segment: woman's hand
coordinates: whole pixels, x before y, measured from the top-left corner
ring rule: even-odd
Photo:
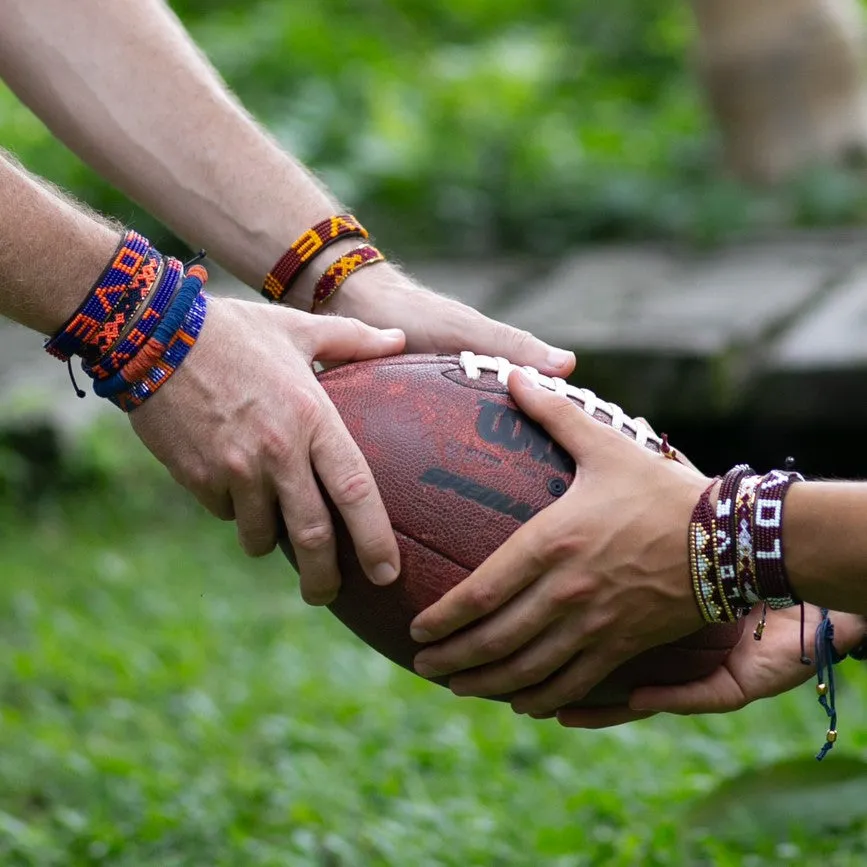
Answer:
[[[415,640],[438,642],[416,656],[416,670],[424,676],[451,675],[450,686],[459,695],[487,696],[518,691],[511,702],[515,711],[545,714],[581,698],[620,664],[648,648],[677,639],[700,628],[703,622],[693,595],[688,566],[687,528],[694,506],[710,480],[692,469],[662,457],[591,417],[570,400],[539,387],[518,370],[508,380],[512,396],[523,411],[542,425],[576,459],[576,478],[568,493],[524,525],[473,574],[416,618],[412,626]]]
[[[800,606],[769,613],[761,641],[756,641],[752,635],[761,615],[761,606],[757,606],[749,615],[741,639],[722,666],[707,678],[679,686],[647,687],[635,690],[630,697],[629,708],[609,708],[588,710],[564,709],[557,712],[558,721],[565,727],[600,728],[644,718],[658,712],[687,715],[736,711],[757,700],[777,695],[796,687],[815,675],[815,666],[801,663],[800,630]],[[846,654],[861,642],[865,633],[864,619],[857,615],[832,611],[831,616],[835,631],[834,645],[839,653]],[[813,606],[807,606],[805,624],[806,652],[811,659],[815,658],[814,635],[821,613]]]

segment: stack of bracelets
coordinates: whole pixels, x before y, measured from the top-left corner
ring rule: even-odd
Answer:
[[[55,335],[46,342],[45,351],[68,364],[73,356],[81,357],[83,369],[93,381],[94,392],[128,412],[141,405],[171,377],[187,356],[202,330],[209,300],[203,289],[209,275],[201,265],[184,266],[175,258],[163,256],[142,236],[131,230],[122,239],[114,255],[78,309]],[[262,294],[271,302],[282,302],[302,271],[336,240],[356,237],[366,242],[370,235],[352,215],[337,215],[318,223],[296,240],[265,278]],[[364,267],[386,260],[382,253],[369,243],[362,243],[330,264],[316,282],[311,311],[326,303],[352,274]]]
[[[56,334],[46,342],[45,350],[67,364],[73,356],[80,356],[84,370],[94,382],[94,391],[128,413],[141,405],[163,385],[179,367],[198,338],[205,320],[208,300],[203,288],[208,278],[206,270],[199,264],[185,269],[177,259],[163,256],[141,235],[130,231],[125,234],[111,260],[79,308]]]
[[[762,616],[754,632],[754,638],[760,641],[765,625],[765,611],[801,605],[801,662],[813,665],[804,648],[804,606],[790,587],[784,563],[782,537],[784,499],[791,485],[804,480],[803,476],[790,470],[775,470],[759,476],[749,466],[742,464],[734,467],[721,480],[716,507],[711,506],[711,493],[719,480],[715,480],[702,494],[693,512],[688,531],[689,561],[693,591],[701,615],[707,623],[733,622],[746,614],[757,604],[763,604]],[[827,609],[821,609],[821,620],[816,630],[815,649],[819,701],[830,720],[825,743],[816,758],[822,760],[838,738],[833,665],[844,659],[833,646],[834,631]]]
[[[317,224],[300,236],[274,266],[265,279],[260,293],[271,302],[280,303],[286,300],[289,292],[304,269],[333,243],[344,238],[359,238],[366,242],[369,237],[367,230],[351,215],[345,214],[330,217]],[[311,312],[315,311],[331,299],[348,277],[362,268],[385,260],[384,255],[375,247],[368,243],[361,243],[351,251],[339,257],[329,265],[317,282],[314,290]]]

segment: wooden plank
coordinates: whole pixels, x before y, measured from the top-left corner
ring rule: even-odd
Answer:
[[[750,344],[791,316],[830,280],[850,266],[857,249],[852,241],[838,249],[824,242],[782,241],[768,244],[741,244],[702,256],[656,248],[617,247],[578,254],[567,259],[546,278],[529,287],[521,300],[499,312],[504,318],[546,340],[576,350],[589,350],[611,353],[634,352],[702,356],[718,355],[733,346]]]

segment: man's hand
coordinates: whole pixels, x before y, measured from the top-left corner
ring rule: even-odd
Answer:
[[[329,603],[340,586],[333,527],[317,479],[346,522],[365,572],[375,583],[385,584],[397,578],[400,557],[391,526],[368,465],[312,371],[311,361],[351,361],[399,353],[405,345],[401,331],[379,331],[354,320],[337,317],[319,317],[282,308],[231,299],[212,299],[203,332],[189,359],[157,394],[131,415],[132,426],[147,446],[212,513],[225,520],[236,519],[242,547],[251,555],[263,555],[274,549],[283,521],[298,559],[302,596],[311,604]]]
[[[562,498],[525,524],[474,573],[413,621],[415,639],[442,642],[416,655],[416,670],[424,676],[451,675],[450,686],[456,694],[487,696],[518,691],[511,704],[516,711],[545,715],[583,696],[617,666],[646,649],[687,635],[703,626],[688,576],[687,527],[693,508],[709,480],[692,469],[657,455],[590,417],[570,401],[534,384],[517,370],[509,379],[510,392],[520,407],[543,426],[577,461],[576,481]]]
[[[404,330],[407,340],[405,351],[423,353],[457,353],[466,350],[485,355],[505,357],[514,364],[531,366],[550,376],[567,377],[575,367],[575,354],[548,345],[527,332],[493,320],[460,302],[421,287],[391,265],[384,264],[360,271],[349,279],[329,303],[328,310],[357,318],[380,329],[394,327]]]
[[[680,686],[646,687],[634,691],[630,697],[629,708],[611,708],[587,710],[565,709],[557,713],[558,721],[565,727],[599,728],[617,725],[661,712],[684,715],[735,711],[757,700],[774,696],[799,686],[815,674],[815,666],[801,663],[800,634],[800,606],[769,613],[761,642],[754,640],[753,631],[761,615],[761,606],[757,606],[748,617],[742,637],[723,665],[707,678]],[[856,615],[832,612],[831,616],[835,629],[835,648],[844,655],[860,642],[864,634],[864,619]],[[820,616],[818,609],[809,605],[806,610],[806,650],[811,659],[815,656],[814,635]]]

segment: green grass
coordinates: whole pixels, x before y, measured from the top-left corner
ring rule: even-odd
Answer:
[[[732,774],[792,756],[811,762],[825,724],[810,687],[728,717],[658,719],[605,732],[572,732],[513,716],[506,706],[456,698],[379,659],[326,613],[301,604],[292,572],[279,555],[251,562],[238,551],[231,526],[214,521],[160,480],[161,472],[136,457],[132,466],[98,466],[90,492],[8,506],[0,528],[0,865],[65,865],[299,867],[526,865],[633,867],[644,865],[864,864],[867,856],[867,831],[859,824],[833,836],[789,835],[754,839],[747,849],[706,837],[686,852],[684,809]],[[864,714],[867,677],[848,663],[841,705],[842,742],[821,769],[867,748]]]

